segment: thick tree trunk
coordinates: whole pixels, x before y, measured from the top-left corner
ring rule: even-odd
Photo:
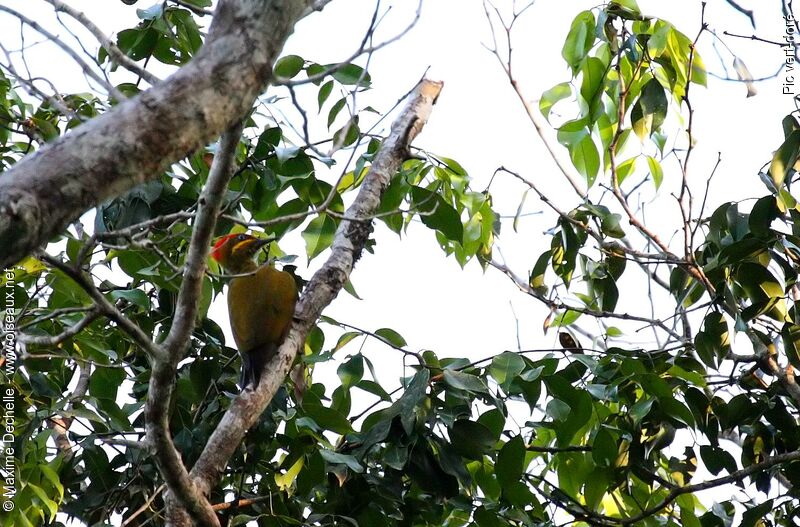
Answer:
[[[0,268],[15,263],[61,232],[84,211],[149,179],[157,177],[165,168],[216,138],[233,124],[245,116],[270,79],[272,65],[297,21],[311,4],[311,0],[221,0],[205,43],[191,62],[163,82],[86,123],[23,159],[0,177]]]

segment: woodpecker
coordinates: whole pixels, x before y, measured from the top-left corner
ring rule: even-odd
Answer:
[[[291,324],[298,295],[296,283],[291,273],[276,270],[269,262],[259,267],[253,259],[259,249],[269,244],[271,240],[258,238],[247,234],[230,234],[219,239],[212,249],[211,256],[227,273],[241,275],[232,279],[229,285],[227,299],[229,317],[233,336],[242,359],[240,384],[243,391],[249,384],[254,388],[258,386],[265,364],[277,351],[287,334]]]

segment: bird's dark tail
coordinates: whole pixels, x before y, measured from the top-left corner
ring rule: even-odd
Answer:
[[[240,381],[240,386],[243,391],[251,384],[254,390],[259,384],[262,374],[266,364],[277,351],[277,346],[273,344],[266,344],[241,354],[242,362]]]

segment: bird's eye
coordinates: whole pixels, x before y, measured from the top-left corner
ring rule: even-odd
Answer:
[[[244,234],[239,234],[237,237],[237,241],[243,241],[247,239],[247,236]]]

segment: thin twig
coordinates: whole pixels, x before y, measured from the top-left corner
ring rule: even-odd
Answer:
[[[96,25],[82,12],[68,5],[61,0],[44,0],[52,5],[56,11],[65,13],[83,25],[98,41],[112,59],[126,69],[134,73],[145,80],[152,85],[156,84],[160,79],[148,71],[137,64],[121,51],[101,29]]]
[[[6,6],[0,5],[0,10],[9,14],[15,17],[56,44],[76,62],[81,68],[85,74],[105,88],[107,92],[120,102],[127,98],[112,84],[95,72],[93,68],[83,60],[77,52],[65,43],[57,36],[44,29],[40,24],[17,11]]]

